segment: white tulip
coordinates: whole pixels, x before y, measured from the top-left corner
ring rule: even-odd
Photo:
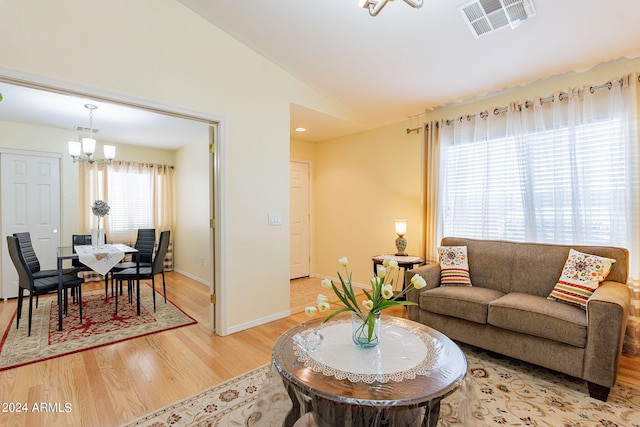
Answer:
[[[424,278],[418,274],[416,273],[411,279],[411,283],[414,287],[416,289],[420,289],[426,286],[427,284]]]
[[[393,296],[393,288],[391,284],[387,284],[383,286],[381,290],[381,295],[386,299],[391,299]]]

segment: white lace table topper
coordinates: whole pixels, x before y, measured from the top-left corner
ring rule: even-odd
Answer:
[[[75,247],[76,252],[78,253],[79,261],[100,274],[105,275],[117,264],[124,258],[124,252],[115,245],[104,245],[100,247],[97,247],[89,245],[80,245]]]
[[[357,347],[351,339],[352,327],[349,319],[326,323],[318,330],[323,337],[321,344],[312,351],[305,350],[294,343],[295,356],[307,367],[316,372],[320,372],[327,376],[332,376],[339,380],[346,379],[352,382],[381,383],[392,381],[400,382],[406,379],[412,379],[419,375],[426,375],[437,363],[437,344],[433,338],[422,331],[410,330],[399,325],[382,322],[381,341],[376,347],[365,349]]]

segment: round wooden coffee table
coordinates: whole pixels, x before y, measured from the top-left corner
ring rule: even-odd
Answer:
[[[341,317],[326,323],[320,318],[293,327],[277,339],[273,351],[273,362],[282,379],[293,406],[283,425],[289,427],[305,414],[311,412],[316,423],[321,427],[394,425],[401,426],[433,426],[437,424],[441,400],[455,391],[466,375],[467,361],[459,347],[442,333],[419,323],[398,317],[382,316],[382,337],[379,345],[370,349],[357,348],[351,340],[351,326],[349,318]],[[321,344],[316,349],[308,349],[304,337],[307,332],[314,329],[324,336]]]

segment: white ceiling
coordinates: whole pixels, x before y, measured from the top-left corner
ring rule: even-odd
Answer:
[[[640,0],[533,0],[537,16],[524,22],[513,31],[508,27],[475,40],[456,7],[468,0],[425,0],[422,8],[414,9],[402,1],[389,2],[377,17],[372,17],[353,0],[178,0],[184,5],[321,92],[349,107],[361,118],[361,123],[350,123],[317,113],[320,122],[317,129],[312,115],[303,108],[292,108],[291,127],[304,126],[309,131],[293,136],[299,139],[316,140],[402,120],[409,116],[446,105],[461,102],[571,71],[582,71],[599,64],[624,57],[640,56]],[[333,123],[337,126],[335,133],[326,128]]]
[[[425,0],[422,8],[414,9],[402,1],[389,2],[377,17],[372,17],[353,0],[177,0],[320,92],[348,107],[359,120],[345,120],[298,105],[291,105],[292,138],[310,141],[323,140],[399,121],[422,112],[488,95],[553,76],[586,69],[624,57],[640,57],[640,0],[533,0],[537,15],[513,30],[506,28],[475,40],[456,7],[468,0]],[[172,117],[121,105],[74,96],[63,95],[0,83],[4,99],[0,104],[0,120],[32,123],[72,130],[77,126],[88,127],[88,112],[83,105],[88,102],[98,106],[93,118],[97,141],[123,142],[172,149],[207,135],[206,124]],[[307,127],[306,133],[294,133],[293,127]]]
[[[73,131],[78,127],[89,128],[89,110],[84,107],[85,104],[92,104],[98,107],[93,114],[94,137],[99,144],[110,143],[124,143],[172,150],[188,144],[208,139],[208,124],[202,121],[188,120],[143,109],[97,99],[64,94],[17,85],[0,82],[0,93],[3,97],[0,107],[0,120],[39,125]],[[77,131],[77,141],[88,135],[89,131]],[[97,152],[102,153],[99,146]]]

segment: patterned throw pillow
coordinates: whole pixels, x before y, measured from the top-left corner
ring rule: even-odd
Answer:
[[[437,248],[441,270],[441,286],[455,285],[456,286],[473,286],[470,279],[467,252],[467,246],[446,246]]]
[[[571,249],[560,278],[547,299],[568,303],[586,309],[586,304],[588,299],[599,285],[608,275],[615,260],[584,253]]]

